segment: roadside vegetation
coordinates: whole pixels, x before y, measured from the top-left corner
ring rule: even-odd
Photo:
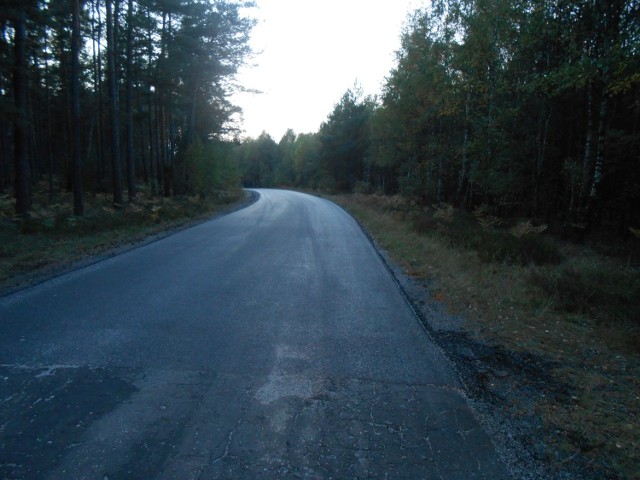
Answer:
[[[77,261],[81,261],[111,250],[134,244],[154,235],[163,233],[211,216],[243,198],[244,194],[240,188],[221,190],[204,195],[193,194],[168,197],[155,196],[144,186],[139,189],[136,201],[121,208],[114,208],[111,196],[105,193],[85,196],[85,212],[83,216],[73,216],[72,193],[59,193],[53,202],[49,201],[46,185],[34,194],[34,207],[29,217],[24,219],[14,216],[14,204],[9,195],[0,196],[0,290],[15,288],[43,275],[57,271]]]
[[[25,275],[37,275],[48,269],[128,243],[212,213],[241,197],[240,174],[233,153],[235,144],[231,139],[239,133],[233,116],[240,110],[230,102],[238,69],[252,54],[248,41],[255,21],[247,16],[252,3],[232,0],[163,2],[135,0],[78,1],[42,0],[6,0],[0,6],[0,284],[13,284]]]
[[[590,478],[639,478],[640,452],[640,275],[640,239],[616,240],[617,252],[609,242],[606,253],[598,243],[574,244],[548,234],[543,226],[524,220],[505,221],[488,215],[482,207],[469,214],[444,204],[426,208],[399,196],[353,194],[329,196],[358,219],[380,245],[405,267],[408,274],[425,283],[436,300],[465,319],[465,334],[477,341],[497,347],[502,368],[510,368],[509,356],[530,359],[509,373],[513,381],[510,386],[498,388],[494,382],[485,385],[491,395],[499,397],[506,414],[515,418],[540,419],[543,442],[536,456],[560,474],[577,466],[591,472]],[[537,371],[534,362],[544,366],[545,372]]]

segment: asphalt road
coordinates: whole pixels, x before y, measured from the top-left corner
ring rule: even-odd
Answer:
[[[509,477],[462,394],[458,377],[418,323],[379,257],[354,220],[334,204],[305,194],[259,189],[260,199],[249,207],[23,291],[0,299],[0,479],[289,479],[405,478],[416,479],[500,479]]]

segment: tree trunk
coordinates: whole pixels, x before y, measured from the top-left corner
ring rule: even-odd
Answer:
[[[153,97],[151,89],[148,90],[148,114],[147,118],[148,122],[149,148],[149,169],[151,181],[152,192],[153,196],[158,194],[158,178],[156,156],[157,156],[156,139],[154,135],[154,123],[155,125],[153,114],[154,110]]]
[[[94,99],[96,108],[94,114],[96,118],[96,125],[97,131],[96,136],[97,140],[96,145],[96,169],[95,173],[96,187],[96,192],[102,190],[105,175],[104,160],[104,124],[103,101],[102,62],[102,55],[99,50],[98,46],[102,37],[102,26],[100,9],[97,4],[97,0],[92,3],[92,43],[93,69]],[[97,15],[97,23],[95,20]]]
[[[158,190],[158,194],[161,194],[164,184],[164,156],[163,133],[162,129],[163,125],[161,121],[162,113],[160,93],[156,91],[155,99],[156,103],[155,108],[156,108],[155,115],[155,130],[156,152],[156,167]]]
[[[153,97],[155,93],[152,86],[154,78],[153,71],[153,51],[152,28],[150,27],[147,33],[148,76],[147,95],[147,110],[148,112],[147,119],[149,150],[149,172],[152,195],[158,195],[158,178],[156,166],[156,142],[154,134],[154,120],[153,116],[154,108],[154,104]],[[148,23],[151,24],[151,17],[148,9],[146,13]]]
[[[28,128],[27,105],[26,44],[26,15],[24,11],[18,10],[14,22],[14,84],[15,106],[16,112],[15,116],[14,137],[15,181],[16,213],[26,218],[31,207],[31,177],[27,151]]]
[[[600,103],[598,118],[598,135],[596,149],[596,154],[594,170],[589,196],[589,206],[587,210],[587,214],[588,229],[592,226],[594,214],[596,209],[596,205],[599,201],[600,186],[603,179],[603,172],[605,157],[606,123],[606,118],[608,106],[608,98],[605,90],[603,87],[602,97]]]
[[[53,147],[52,116],[52,109],[51,92],[49,66],[46,53],[44,56],[45,76],[46,101],[47,103],[47,153],[48,191],[49,189],[48,195],[49,201],[52,202],[54,197],[54,180]],[[45,43],[45,50],[47,47]]]
[[[0,120],[0,195],[5,193],[5,189],[7,180],[6,175],[7,170],[6,159],[9,155],[8,141],[9,135],[9,129],[3,120]]]
[[[137,192],[136,185],[136,167],[134,146],[133,123],[133,108],[132,89],[133,81],[132,56],[133,58],[132,44],[133,0],[128,0],[127,23],[126,56],[126,89],[125,96],[127,144],[126,146],[127,160],[127,168],[128,192],[129,200],[134,201]]]
[[[71,83],[70,88],[71,92],[72,112],[72,149],[73,187],[74,215],[83,215],[84,211],[82,175],[81,147],[80,132],[82,128],[80,114],[80,85],[79,72],[80,68],[79,61],[80,44],[81,40],[80,31],[80,13],[79,0],[72,0],[72,34],[71,57]]]
[[[144,124],[144,120],[141,114],[139,118],[138,124],[139,132],[140,163],[142,167],[143,182],[148,185],[149,179],[148,166],[147,161],[145,137]],[[136,100],[138,112],[142,112],[141,91],[140,87],[136,89]]]
[[[120,144],[120,129],[116,72],[116,33],[117,15],[112,15],[112,0],[106,0],[107,44],[109,97],[110,103],[111,131],[113,201],[115,208],[122,208],[123,204],[122,171]],[[119,0],[115,0],[117,13]]]
[[[552,114],[551,108],[545,118],[541,111],[540,115],[537,138],[537,155],[534,174],[534,186],[532,212],[533,215],[537,214],[540,201],[540,182],[545,161],[545,157],[547,144],[548,132],[549,125]]]
[[[596,162],[593,173],[593,181],[591,184],[591,191],[588,196],[592,199],[598,198],[598,188],[602,182],[602,171],[604,164],[604,155],[606,134],[607,108],[607,94],[603,91],[598,114],[598,142],[596,146]]]
[[[462,149],[462,162],[458,185],[458,204],[460,207],[464,206],[468,180],[468,159],[467,154],[469,134],[469,112],[470,94],[468,91],[465,101],[465,108],[464,125]]]
[[[593,86],[591,83],[588,87],[587,96],[587,128],[583,158],[581,194],[581,203],[579,216],[583,217],[588,202],[588,197],[592,166],[593,161],[592,156],[593,130]],[[581,222],[583,218],[578,218]]]

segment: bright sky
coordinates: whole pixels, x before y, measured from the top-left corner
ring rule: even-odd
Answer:
[[[237,93],[231,101],[243,109],[245,136],[256,137],[264,130],[278,142],[289,127],[297,133],[316,132],[345,91],[358,82],[365,94],[379,94],[386,76],[394,66],[394,52],[400,47],[400,34],[407,15],[424,4],[422,0],[256,0],[257,8],[251,10],[251,15],[259,21],[252,34],[252,46],[255,52],[262,52],[251,62],[254,66],[241,69],[237,79],[245,88],[260,90],[262,94]]]

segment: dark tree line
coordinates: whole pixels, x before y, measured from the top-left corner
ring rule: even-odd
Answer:
[[[404,194],[423,202],[446,202],[470,209],[483,203],[499,214],[536,216],[550,223],[570,225],[584,232],[599,225],[624,230],[640,225],[640,6],[638,0],[434,0],[428,9],[416,12],[405,28],[395,68],[389,73],[383,93],[377,103],[348,91],[316,134],[296,141],[305,153],[295,156],[295,185],[344,191],[363,190]],[[277,163],[270,159],[274,173],[278,171]]]
[[[30,209],[34,185],[46,181],[51,199],[59,189],[74,190],[74,212],[82,214],[83,191],[112,192],[115,206],[123,206],[127,192],[129,200],[135,199],[139,182],[145,182],[155,193],[169,195],[192,191],[195,184],[193,173],[201,167],[193,163],[208,161],[188,153],[196,145],[199,152],[225,149],[202,149],[203,145],[233,132],[231,117],[238,109],[228,101],[236,71],[250,53],[248,43],[253,21],[243,15],[243,9],[252,6],[250,2],[225,0],[5,0],[0,7],[0,193],[11,190],[16,196],[16,213],[26,215]]]
[[[334,191],[351,191],[355,188],[360,188],[371,177],[371,120],[377,105],[372,97],[363,97],[360,89],[356,86],[343,95],[317,133],[297,135],[289,129],[277,144],[265,131],[256,139],[245,140],[236,150],[236,158],[242,171],[245,185],[250,187],[269,186],[296,186]]]

